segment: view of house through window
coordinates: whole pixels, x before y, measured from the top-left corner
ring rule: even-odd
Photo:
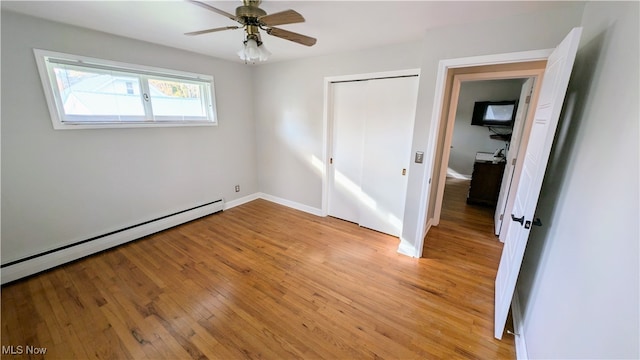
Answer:
[[[145,111],[140,94],[140,83],[137,78],[129,76],[97,71],[82,71],[66,65],[59,65],[54,67],[55,76],[65,115],[85,116],[87,121],[92,116],[117,116],[122,121],[139,119],[144,120]]]
[[[196,118],[205,116],[206,108],[203,107],[201,87],[196,84],[162,79],[149,79],[150,95],[155,117],[166,116],[170,117],[177,116],[192,117]]]
[[[179,124],[216,123],[213,97],[212,78],[204,75],[188,75],[168,70],[161,70],[129,64],[118,64],[94,59],[90,62],[72,55],[61,54],[65,57],[51,56],[42,51],[36,51],[36,58],[46,77],[43,81],[48,101],[53,99],[52,107],[56,109],[54,127],[67,129],[66,125],[119,124]]]

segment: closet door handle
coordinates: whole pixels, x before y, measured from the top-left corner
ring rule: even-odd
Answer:
[[[512,213],[511,215],[511,219],[516,222],[519,222],[522,226],[524,222],[524,218],[526,217],[523,216],[519,218],[516,218]]]

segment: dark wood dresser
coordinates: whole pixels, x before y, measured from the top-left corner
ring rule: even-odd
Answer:
[[[467,203],[494,207],[496,206],[501,185],[505,164],[504,158],[494,158],[493,153],[488,153],[478,152],[475,159],[471,182],[467,199]]]

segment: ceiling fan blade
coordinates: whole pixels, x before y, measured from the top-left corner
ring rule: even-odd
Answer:
[[[216,32],[228,30],[232,30],[240,28],[239,26],[225,26],[227,27],[222,27],[209,29],[191,32],[186,33],[183,35],[187,35],[190,36],[203,34]]]
[[[234,21],[238,21],[237,17],[236,16],[232,14],[199,1],[193,0],[185,0],[193,4],[201,7],[226,17]]]
[[[272,26],[297,23],[306,22],[303,16],[297,12],[293,10],[286,10],[284,11],[267,15],[258,18],[259,21],[265,25],[270,27]]]
[[[312,46],[316,43],[317,39],[304,35],[286,30],[278,28],[270,28],[266,30],[268,34],[278,37],[307,46]]]

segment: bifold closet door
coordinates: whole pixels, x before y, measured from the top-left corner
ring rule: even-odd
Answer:
[[[333,182],[330,186],[329,215],[357,223],[362,226],[400,237],[402,229],[414,119],[417,99],[418,77],[391,78],[333,84]]]

